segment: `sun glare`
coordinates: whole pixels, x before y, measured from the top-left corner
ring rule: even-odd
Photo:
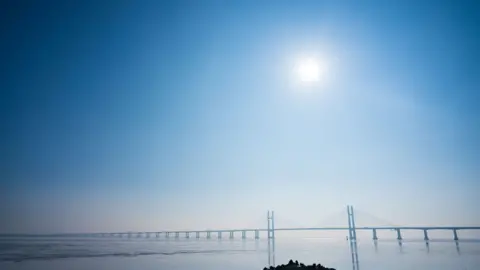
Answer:
[[[310,59],[305,59],[299,62],[297,69],[298,76],[300,80],[300,81],[308,83],[320,81],[324,75],[325,71],[325,67],[323,66],[317,61],[315,59],[309,58]]]

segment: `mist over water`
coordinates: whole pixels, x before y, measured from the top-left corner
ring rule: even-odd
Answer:
[[[0,266],[2,270],[94,269],[112,270],[117,269],[219,269],[262,269],[268,265],[269,248],[267,239],[187,239],[98,237],[92,238],[34,237],[1,237],[0,242]],[[431,240],[428,245],[419,239],[406,240],[401,243],[393,240],[380,240],[376,242],[361,238],[358,243],[360,267],[364,269],[429,269],[440,270],[477,269],[480,264],[480,244],[478,240],[461,241],[457,244],[451,240]],[[351,269],[349,242],[338,238],[319,238],[314,236],[309,238],[301,237],[278,237],[275,241],[275,264],[286,263],[291,259],[306,263],[318,263],[338,269]]]

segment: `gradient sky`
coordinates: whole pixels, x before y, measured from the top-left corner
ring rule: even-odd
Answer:
[[[478,199],[480,192],[480,7],[473,1],[231,1],[152,2],[142,1],[5,1],[1,5],[1,54],[0,232],[56,232],[188,229],[264,226],[266,211],[274,209],[277,215],[306,226],[314,225],[332,213],[345,210],[347,203],[394,224],[411,225],[480,225]],[[307,89],[295,81],[294,66],[303,56],[314,56],[329,64],[328,79]]]

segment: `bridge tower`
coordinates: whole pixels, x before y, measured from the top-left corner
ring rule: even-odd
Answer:
[[[275,237],[274,216],[274,212],[272,211],[268,211],[267,214],[267,231],[268,251],[268,264],[271,266],[275,266]]]
[[[347,206],[348,219],[349,227],[348,226],[349,232],[349,239],[351,252],[352,260],[352,266],[353,270],[359,270],[358,251],[357,246],[356,231],[354,214],[353,207],[351,206]]]
[[[273,239],[275,238],[274,221],[274,211],[268,211],[267,214],[267,231],[268,235],[267,239]]]

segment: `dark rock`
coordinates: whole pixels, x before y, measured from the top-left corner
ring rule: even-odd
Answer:
[[[336,270],[333,268],[328,268],[322,265],[323,264],[318,264],[306,265],[297,261],[290,260],[285,266],[285,264],[279,265],[275,267],[271,266],[268,268],[264,268],[264,270],[282,270],[299,269],[303,269],[322,270]]]

